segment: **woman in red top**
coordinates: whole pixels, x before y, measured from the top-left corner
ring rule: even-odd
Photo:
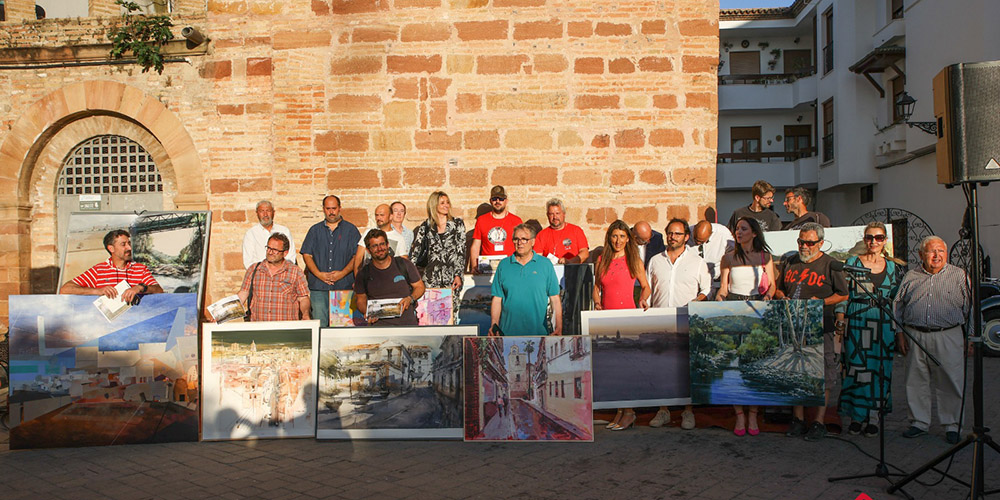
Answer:
[[[592,293],[596,310],[613,309],[635,309],[634,288],[637,279],[641,288],[638,305],[645,310],[649,308],[648,301],[651,293],[643,263],[639,256],[638,249],[627,224],[620,220],[616,220],[609,227],[606,233],[602,254],[597,261],[595,271],[595,285]],[[613,431],[626,430],[634,424],[636,417],[633,409],[619,409],[614,419],[607,427]]]

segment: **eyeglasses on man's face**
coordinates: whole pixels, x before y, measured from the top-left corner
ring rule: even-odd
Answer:
[[[492,202],[501,201],[505,201],[506,199],[506,197],[500,196],[493,196],[495,197],[491,197],[490,200]]]
[[[523,244],[529,242],[533,238],[525,238],[521,237],[521,238],[516,237],[511,240],[516,244]]]
[[[822,242],[824,240],[814,240],[812,241],[808,240],[804,240],[798,237],[797,242],[799,246],[805,246],[812,247]]]
[[[266,246],[266,250],[269,252],[278,253],[284,252],[286,250],[282,249],[275,248],[268,246]]]

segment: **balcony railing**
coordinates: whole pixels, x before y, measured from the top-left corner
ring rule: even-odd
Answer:
[[[813,157],[816,153],[816,148],[810,148],[792,152],[767,152],[745,153],[719,153],[717,156],[717,163],[756,163],[787,162],[794,161],[802,158]]]
[[[834,64],[833,51],[834,53],[834,47],[832,44],[826,46],[823,48],[824,68],[824,74],[829,72],[833,70]]]
[[[815,67],[810,67],[792,73],[772,74],[742,74],[720,75],[718,79],[720,85],[743,84],[771,84],[792,83],[801,78],[807,77],[815,74]]]
[[[830,134],[823,137],[822,140],[823,153],[822,160],[824,162],[830,161],[834,159],[834,134],[830,132]]]

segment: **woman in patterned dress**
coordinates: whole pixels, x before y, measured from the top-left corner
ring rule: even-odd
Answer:
[[[887,414],[891,409],[891,382],[895,344],[895,333],[891,321],[859,286],[871,290],[874,283],[874,294],[885,304],[891,304],[897,292],[902,275],[901,262],[890,257],[885,249],[887,238],[886,226],[880,222],[872,222],[864,229],[865,254],[850,257],[845,264],[868,268],[869,274],[857,281],[851,280],[847,307],[847,325],[844,343],[844,355],[846,374],[843,380],[840,401],[840,413],[851,418],[848,432],[855,435],[863,432],[868,437],[877,435],[879,399],[884,396]],[[838,324],[838,330],[844,327]]]
[[[626,223],[617,219],[608,228],[602,253],[595,266],[595,277],[592,295],[597,310],[625,309],[636,309],[634,294],[635,283],[637,279],[641,289],[638,306],[645,310],[649,308],[648,301],[651,293],[642,259],[640,259],[637,246]],[[618,410],[613,421],[608,424],[607,428],[613,431],[627,430],[633,426],[636,419],[634,408],[623,408]]]
[[[447,194],[441,191],[435,191],[430,196],[427,203],[428,218],[416,228],[410,254],[412,261],[420,268],[425,285],[429,288],[451,288],[453,292],[453,318],[458,319],[459,293],[463,284],[463,275],[465,266],[466,232],[463,220],[452,216],[450,200]]]

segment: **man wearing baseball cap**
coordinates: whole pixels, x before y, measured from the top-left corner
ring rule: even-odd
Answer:
[[[490,200],[491,211],[477,218],[473,235],[473,240],[470,251],[470,268],[475,271],[479,256],[503,255],[508,256],[512,254],[514,250],[512,239],[514,227],[522,223],[522,219],[507,211],[507,194],[503,186],[497,185],[491,189]]]

